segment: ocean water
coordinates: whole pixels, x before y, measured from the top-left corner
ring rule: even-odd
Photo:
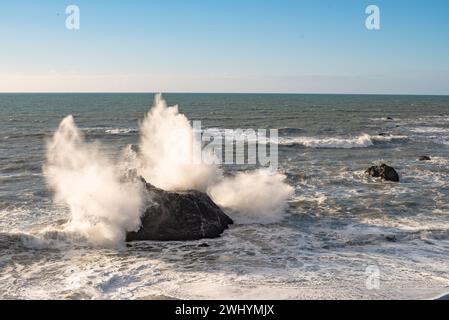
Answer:
[[[236,223],[218,239],[184,242],[140,242],[117,248],[105,248],[57,231],[70,217],[70,209],[54,202],[43,175],[46,143],[64,117],[71,114],[89,141],[99,141],[106,155],[114,159],[126,145],[137,145],[139,138],[139,124],[153,101],[153,94],[0,94],[0,298],[77,299],[150,299],[156,297],[187,298],[347,299],[430,298],[449,291],[449,97],[415,96],[391,96],[232,94],[164,94],[170,105],[179,104],[179,110],[191,120],[201,120],[204,128],[263,128],[279,130],[279,171],[287,176],[287,183],[295,189],[279,222],[272,223]],[[381,161],[396,168],[401,178],[398,184],[378,181],[365,176],[363,170]],[[425,162],[416,161],[420,155],[429,155],[433,160]],[[205,242],[210,247],[198,247]],[[228,166],[227,171],[238,170]]]

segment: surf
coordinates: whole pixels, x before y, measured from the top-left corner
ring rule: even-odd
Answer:
[[[118,159],[111,159],[101,152],[102,147],[99,141],[87,142],[83,133],[76,125],[74,117],[70,115],[63,119],[51,139],[47,141],[46,160],[43,170],[47,185],[53,191],[55,202],[67,206],[70,210],[70,218],[66,226],[65,231],[79,233],[96,244],[114,246],[124,242],[127,232],[137,231],[141,224],[140,220],[145,204],[142,187],[137,177],[142,176],[145,180],[159,188],[169,191],[184,191],[193,189],[207,193],[216,203],[235,215],[248,217],[250,221],[270,222],[282,219],[288,200],[294,193],[294,189],[286,183],[286,176],[280,173],[261,169],[237,173],[232,176],[223,175],[223,168],[209,161],[197,163],[192,162],[195,146],[201,147],[201,141],[196,140],[191,122],[184,114],[180,113],[177,106],[169,107],[159,93],[154,100],[154,104],[139,125],[139,142],[136,151],[129,145]]]

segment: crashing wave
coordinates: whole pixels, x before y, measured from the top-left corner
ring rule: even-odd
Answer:
[[[301,145],[305,147],[312,148],[346,149],[359,148],[364,148],[373,146],[377,142],[389,142],[395,140],[403,140],[407,139],[407,136],[385,135],[380,135],[374,136],[364,133],[360,135],[355,137],[341,138],[343,137],[296,137],[281,139],[278,144],[285,145]]]

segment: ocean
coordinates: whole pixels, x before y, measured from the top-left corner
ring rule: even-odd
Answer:
[[[201,120],[203,128],[234,129],[278,129],[278,170],[292,190],[275,221],[259,220],[256,209],[249,221],[238,219],[220,238],[185,242],[135,242],[113,247],[92,243],[73,232],[64,232],[63,226],[74,217],[70,207],[56,200],[45,176],[46,146],[63,118],[71,114],[87,143],[97,146],[106,159],[117,159],[130,144],[135,148],[139,143],[139,126],[153,103],[154,94],[0,94],[0,299],[144,299],[165,298],[188,299],[429,299],[449,291],[449,96],[303,95],[260,94],[163,94],[169,105],[179,105],[179,111],[191,121]],[[399,172],[401,183],[391,183],[367,177],[364,172],[370,165],[386,162]],[[256,168],[223,166],[224,174],[229,175]],[[261,202],[270,202],[274,194],[256,191]],[[417,161],[423,154],[431,157],[431,161]]]

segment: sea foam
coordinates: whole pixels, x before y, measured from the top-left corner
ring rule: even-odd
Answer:
[[[352,137],[287,137],[280,139],[279,144],[282,145],[301,145],[305,147],[312,148],[335,149],[344,149],[361,148],[365,148],[373,146],[377,142],[389,142],[395,140],[404,140],[409,137],[402,135],[371,135],[363,133],[358,136]]]
[[[43,169],[46,180],[49,186],[54,192],[56,201],[66,205],[70,208],[71,216],[67,227],[67,231],[77,232],[88,238],[94,243],[104,245],[115,245],[124,241],[127,231],[137,230],[140,226],[140,218],[143,202],[142,191],[139,183],[121,181],[121,174],[116,165],[102,154],[97,143],[87,143],[84,139],[83,135],[76,125],[72,116],[67,116],[61,122],[53,137],[47,144],[47,160]]]
[[[65,230],[78,233],[100,245],[116,245],[123,242],[127,232],[136,230],[141,226],[140,218],[144,205],[143,189],[141,184],[131,179],[124,179],[130,171],[144,177],[149,183],[169,191],[183,191],[191,189],[207,192],[216,203],[233,213],[250,217],[252,221],[265,222],[275,221],[282,217],[288,199],[293,193],[293,188],[286,183],[284,175],[262,169],[240,173],[233,177],[225,177],[220,167],[210,162],[193,163],[192,159],[195,146],[201,146],[201,141],[196,140],[190,122],[185,115],[181,114],[176,106],[170,108],[160,95],[156,95],[154,104],[140,125],[140,140],[137,153],[130,147],[126,148],[118,161],[113,161],[102,154],[99,142],[88,143],[70,115],[62,120],[51,140],[47,144],[47,159],[43,170],[48,186],[55,192],[55,200],[69,207],[72,214]]]

